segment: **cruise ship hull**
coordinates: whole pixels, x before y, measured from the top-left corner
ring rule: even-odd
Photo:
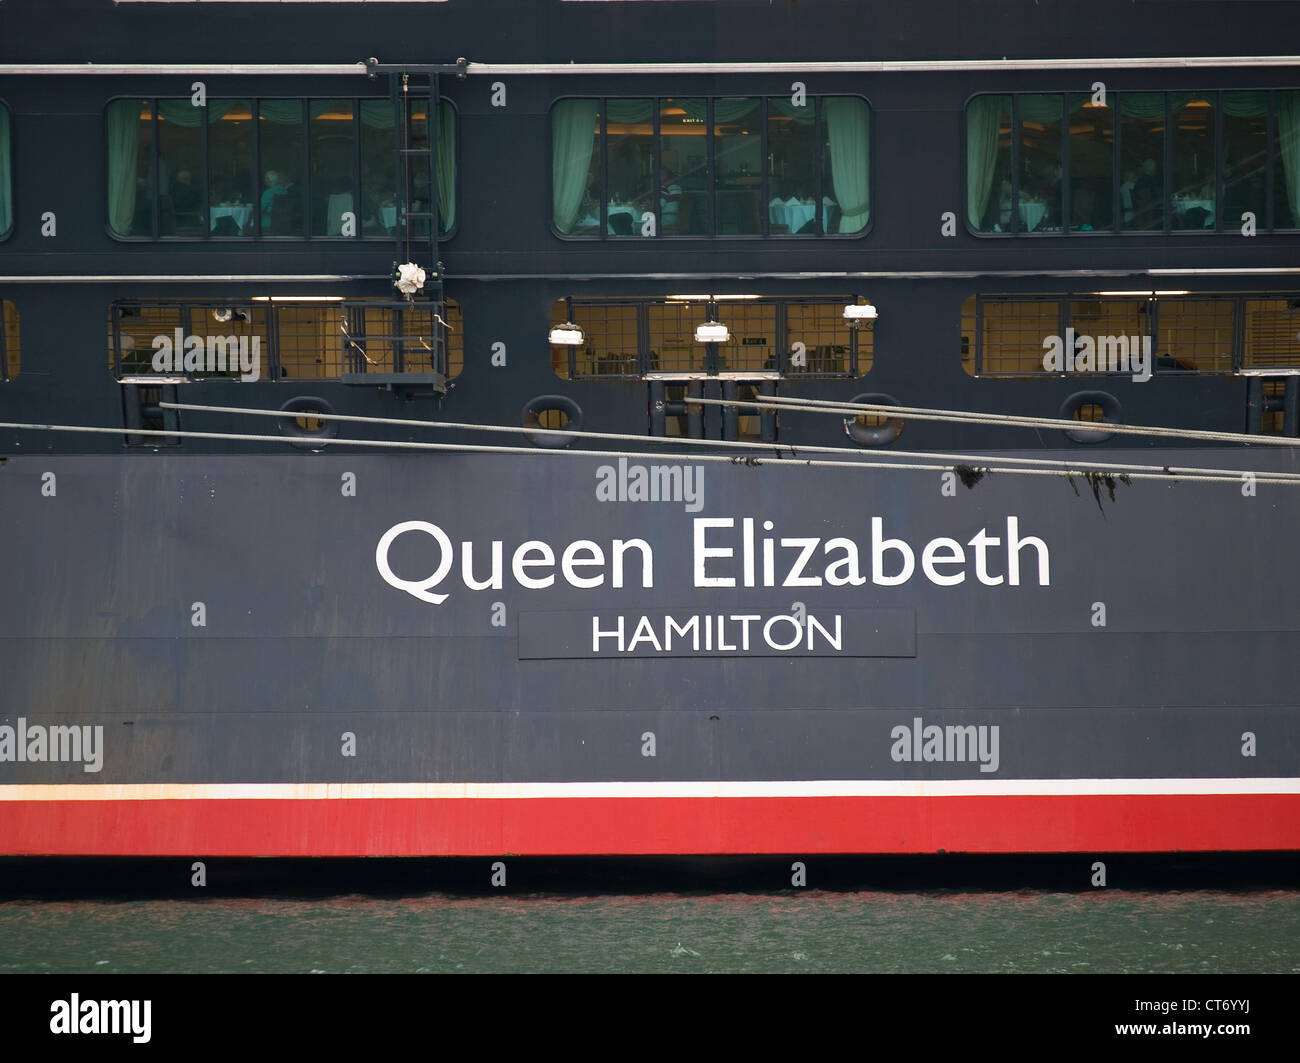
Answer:
[[[989,474],[961,479],[941,471],[812,465],[786,448],[743,462],[686,454],[346,454],[337,447],[317,456],[11,456],[0,469],[0,555],[6,589],[0,613],[0,853],[54,855],[395,856],[1300,850],[1300,732],[1293,694],[1300,685],[1300,600],[1291,553],[1300,497],[1266,473],[1298,471],[1291,451],[1106,451],[1114,463],[1193,464],[1231,470],[1218,482]]]

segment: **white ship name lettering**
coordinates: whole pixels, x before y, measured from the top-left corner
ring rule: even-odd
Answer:
[[[862,554],[867,554],[871,584],[888,587],[907,584],[918,570],[930,584],[947,587],[965,583],[972,560],[975,579],[984,586],[1020,586],[1022,553],[1042,588],[1050,585],[1050,560],[1047,542],[1035,536],[1021,536],[1017,516],[1007,516],[1005,537],[992,536],[983,527],[964,543],[949,537],[935,537],[917,548],[900,538],[886,538],[883,517],[871,517],[869,544],[845,537],[756,536],[754,516],[741,518],[739,541],[725,534],[737,526],[734,517],[692,519],[692,572],[694,588],[862,586],[867,583]],[[654,587],[654,552],[646,539],[614,539],[605,546],[590,539],[577,539],[561,547],[539,539],[526,540],[514,549],[508,569],[518,587],[542,591],[562,581],[575,589],[624,588],[628,567],[639,566],[642,589]],[[453,572],[458,547],[436,523],[414,520],[397,523],[382,534],[375,549],[377,573],[391,586],[429,604],[443,604],[451,592],[436,591]],[[486,560],[471,540],[459,542],[461,583],[469,590],[501,590],[505,584],[504,541],[489,539]],[[395,573],[389,554],[400,538],[415,531],[434,541],[431,548],[423,537],[398,547],[400,558],[426,576],[408,579]],[[996,559],[990,550],[1005,543],[1005,562],[1000,572],[991,571]],[[772,520],[762,521],[763,531],[775,530]],[[964,547],[974,549],[970,561]],[[778,544],[781,580],[778,585]]]

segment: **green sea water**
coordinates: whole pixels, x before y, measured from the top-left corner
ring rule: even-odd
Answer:
[[[302,899],[240,898],[0,900],[0,973],[180,973],[573,972],[1168,973],[1300,973],[1300,891],[1265,889],[1238,891],[965,892],[948,890],[742,893],[655,893],[584,896],[550,893],[463,895],[439,893],[380,897],[357,894]]]

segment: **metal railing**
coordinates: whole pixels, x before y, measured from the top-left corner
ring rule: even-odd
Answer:
[[[109,308],[109,366],[118,379],[160,374],[194,381],[215,378],[282,381],[338,380],[350,383],[417,383],[442,388],[456,368],[449,353],[448,306],[441,301],[424,301],[260,297],[251,299],[119,300]]]

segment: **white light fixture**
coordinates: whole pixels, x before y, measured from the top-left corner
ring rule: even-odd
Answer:
[[[697,343],[726,343],[729,338],[729,331],[726,325],[714,321],[710,321],[696,326],[694,337]]]
[[[863,304],[849,304],[844,307],[843,316],[844,320],[852,325],[857,323],[873,321],[877,318],[877,310],[871,303]]]
[[[212,315],[215,321],[220,322],[228,322],[232,320],[233,314],[233,310],[229,307],[225,308],[213,308]]]
[[[260,302],[273,302],[277,303],[296,302],[308,303],[323,302],[341,302],[345,300],[344,296],[325,295],[319,296],[285,296],[254,296],[251,301]]]
[[[549,333],[549,341],[551,345],[570,346],[581,346],[585,340],[585,334],[581,327],[572,322],[565,322],[552,327]]]
[[[1139,291],[1117,290],[1099,291],[1091,293],[1098,296],[1141,297],[1176,296],[1184,296],[1192,294],[1187,290],[1145,290]]]

